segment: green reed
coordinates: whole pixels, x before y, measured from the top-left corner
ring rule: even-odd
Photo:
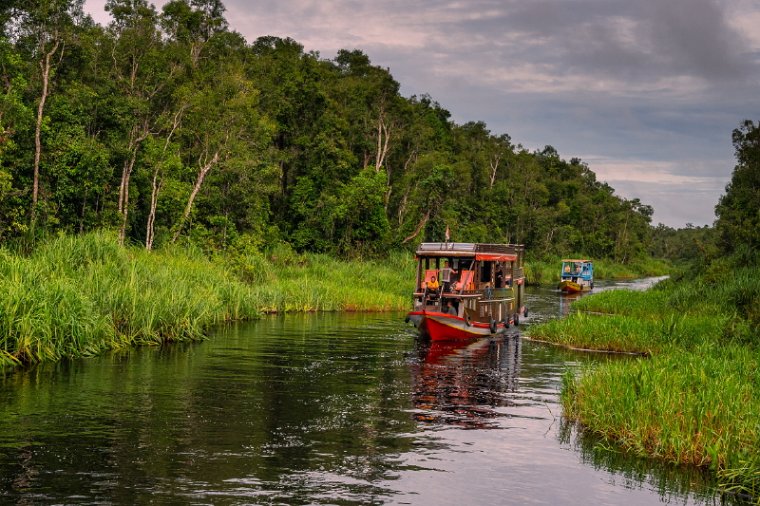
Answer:
[[[253,304],[244,305],[246,290],[240,288],[241,283],[206,260],[172,252],[148,253],[138,249],[121,248],[109,234],[92,234],[82,237],[60,237],[40,247],[30,258],[6,257],[0,272],[0,348],[6,363],[31,362],[97,354],[105,349],[116,348],[137,344],[159,344],[166,341],[200,339],[211,325],[235,317],[254,317],[258,312]],[[234,298],[225,295],[238,290]]]
[[[384,262],[342,262],[323,255],[299,255],[282,247],[268,255],[250,254],[240,257],[217,257],[209,259],[197,250],[175,247],[149,252],[142,249],[121,247],[110,233],[95,233],[82,236],[62,236],[42,245],[29,257],[20,257],[0,249],[0,367],[97,354],[105,350],[140,345],[203,339],[211,326],[227,321],[255,318],[265,312],[322,311],[379,311],[408,309],[413,284],[414,262],[410,255],[396,253]]]
[[[325,255],[310,254],[300,255],[294,260],[292,256],[283,257],[282,253],[268,262],[260,259],[249,260],[248,265],[267,265],[262,282],[255,284],[253,290],[267,312],[308,311],[383,311],[408,309],[410,305],[410,295],[414,286],[414,262],[411,256],[398,253],[383,261],[340,261]]]
[[[563,401],[566,416],[578,420],[591,431],[604,436],[641,455],[656,457],[675,463],[707,467],[725,477],[741,483],[743,476],[736,472],[746,466],[752,456],[760,454],[757,419],[760,414],[760,381],[757,376],[758,355],[745,347],[735,345],[719,346],[708,344],[691,351],[677,350],[647,359],[611,362],[603,366],[587,370],[578,377],[566,374]],[[754,474],[760,469],[755,458]]]
[[[639,352],[651,357],[611,362],[585,369],[577,376],[566,374],[562,396],[566,416],[579,422],[590,431],[601,435],[636,453],[676,463],[691,464],[713,469],[726,489],[760,497],[760,423],[760,363],[757,308],[760,304],[760,270],[750,267],[734,269],[722,279],[710,276],[679,276],[679,280],[663,282],[647,292],[607,291],[581,299],[572,305],[574,313],[564,320],[538,325],[530,329],[531,337],[569,346],[603,350]]]

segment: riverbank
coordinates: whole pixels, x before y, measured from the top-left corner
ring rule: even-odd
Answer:
[[[571,306],[573,311],[567,318],[531,327],[528,334],[533,338],[573,347],[639,353],[648,356],[617,361],[586,369],[578,376],[566,375],[562,396],[566,417],[577,421],[587,430],[616,442],[625,450],[674,463],[700,466],[716,473],[726,489],[757,497],[760,492],[760,408],[760,362],[757,336],[760,324],[760,270],[756,268],[736,268],[726,265],[711,270],[711,275],[665,281],[647,292],[609,291],[582,298]]]
[[[382,264],[371,262],[343,262],[320,255],[298,255],[284,249],[271,258],[260,255],[209,259],[200,252],[179,248],[148,252],[140,248],[120,247],[114,236],[103,232],[80,236],[63,236],[43,244],[27,258],[0,249],[0,367],[95,355],[109,349],[202,339],[210,327],[229,321],[252,319],[268,312],[315,311],[382,311],[406,309],[412,287],[413,262],[403,255],[394,256]]]

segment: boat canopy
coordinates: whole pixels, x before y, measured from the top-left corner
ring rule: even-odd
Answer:
[[[499,262],[504,261],[516,261],[518,257],[517,254],[508,255],[506,254],[476,254],[475,257],[476,260],[487,261],[495,261]]]
[[[518,261],[521,256],[524,249],[524,245],[508,244],[459,243],[450,243],[421,243],[416,252],[417,257],[473,257],[477,260],[484,261],[509,262]]]

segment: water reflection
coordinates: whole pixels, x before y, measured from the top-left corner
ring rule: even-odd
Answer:
[[[519,338],[515,336],[504,339],[500,338],[458,342],[437,342],[427,343],[418,341],[420,360],[418,365],[414,366],[414,384],[415,420],[427,423],[451,425],[471,429],[498,428],[498,423],[492,419],[502,416],[495,408],[510,405],[505,393],[516,388],[519,363]]]
[[[654,461],[629,454],[605,442],[592,434],[580,432],[574,423],[563,420],[559,435],[561,443],[570,445],[580,453],[582,462],[594,468],[609,472],[621,479],[625,487],[632,488],[650,487],[657,492],[665,503],[683,503],[683,497],[695,496],[700,497],[704,504],[717,505],[750,505],[746,498],[733,494],[715,494],[714,489],[714,480],[710,477],[708,472],[694,467],[671,465]]]
[[[400,314],[331,314],[275,317],[222,329],[206,343],[134,350],[95,359],[50,364],[0,377],[0,503],[144,503],[429,504],[660,504],[663,500],[687,504],[716,503],[710,482],[681,469],[662,471],[651,463],[619,455],[619,462],[599,451],[600,446],[563,424],[558,396],[564,371],[609,358],[541,345],[512,336],[451,345],[419,342]],[[557,293],[533,291],[530,320],[557,316]]]

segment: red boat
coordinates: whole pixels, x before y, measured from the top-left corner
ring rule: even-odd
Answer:
[[[510,244],[447,243],[422,243],[416,253],[418,263],[416,289],[414,293],[414,309],[408,313],[407,320],[413,322],[422,335],[434,341],[458,340],[485,337],[505,332],[508,327],[519,324],[519,315],[527,316],[527,310],[523,304],[524,297],[523,246]]]

